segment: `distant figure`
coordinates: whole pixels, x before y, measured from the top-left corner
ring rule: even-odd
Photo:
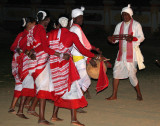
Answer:
[[[160,68],[160,60],[157,59],[156,62]]]
[[[140,91],[139,84],[138,80],[136,76],[137,68],[137,63],[139,68],[140,69],[144,69],[145,67],[143,63],[143,57],[140,51],[139,47],[140,43],[144,41],[144,36],[141,25],[136,21],[132,18],[133,12],[129,4],[128,7],[124,7],[121,12],[122,17],[123,21],[118,24],[115,29],[114,34],[113,36],[109,36],[108,39],[109,42],[114,44],[118,42],[119,40],[119,50],[115,64],[113,70],[113,94],[106,100],[113,100],[117,99],[117,94],[119,82],[119,79],[124,79],[129,78],[131,84],[134,86],[137,93],[137,100],[141,101],[143,99]]]

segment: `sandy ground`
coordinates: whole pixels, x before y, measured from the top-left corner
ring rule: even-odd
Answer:
[[[134,89],[130,84],[129,80],[121,80],[120,83],[118,93],[118,99],[113,101],[106,101],[105,98],[110,96],[112,92],[112,69],[108,69],[107,74],[110,82],[108,88],[101,92],[96,95],[95,88],[97,81],[93,80],[90,89],[89,88],[92,98],[93,99],[88,99],[88,106],[84,109],[88,112],[84,114],[79,114],[77,115],[80,122],[82,122],[87,126],[160,126],[160,97],[159,99],[160,93],[160,67],[156,66],[154,62],[155,58],[159,57],[160,43],[153,47],[153,42],[158,44],[159,40],[145,40],[145,42],[141,47],[143,53],[145,58],[146,70],[138,71],[137,76],[139,80],[140,86],[144,100],[140,102],[136,100],[136,93]],[[1,44],[0,56],[1,60],[0,79],[0,126],[34,126],[38,125],[37,123],[38,119],[37,118],[27,114],[25,108],[24,112],[29,119],[27,120],[22,119],[13,114],[8,114],[8,109],[10,105],[12,99],[14,86],[14,79],[11,73],[11,58],[12,56],[9,50],[10,44]],[[109,44],[104,40],[101,40],[102,44],[98,43],[94,44],[101,48],[104,53],[106,57],[111,59],[111,63],[114,63],[115,58],[117,51],[116,53],[117,45],[116,47]],[[57,126],[70,126],[70,111],[62,108],[59,112],[59,117],[64,119],[64,121],[60,122],[53,123]],[[46,111],[45,115],[47,120],[49,120],[52,114],[53,108],[53,104],[47,102]],[[38,106],[37,109],[38,112]]]

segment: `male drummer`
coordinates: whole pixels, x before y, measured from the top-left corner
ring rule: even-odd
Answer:
[[[108,39],[109,42],[114,44],[118,42],[119,41],[119,50],[115,63],[113,70],[113,91],[112,95],[108,98],[105,99],[109,100],[113,100],[117,99],[117,92],[119,83],[119,79],[124,79],[129,78],[131,85],[135,88],[137,95],[137,100],[141,101],[142,100],[143,100],[140,89],[138,80],[136,76],[137,68],[137,64],[138,62],[138,66],[143,66],[143,68],[138,67],[143,70],[144,66],[140,60],[139,56],[143,57],[142,56],[140,52],[139,47],[140,43],[144,41],[144,35],[140,23],[136,21],[132,18],[133,12],[129,4],[128,6],[123,8],[121,12],[122,19],[123,21],[118,24],[115,29],[114,34],[113,36],[109,36]],[[119,40],[117,40],[114,35],[124,35],[129,34],[125,37],[119,38]]]
[[[86,98],[90,98],[90,94],[89,94],[88,89],[91,83],[91,81],[87,73],[86,68],[86,63],[87,57],[84,57],[75,46],[74,46],[71,53],[72,53],[73,57],[73,60],[78,71],[80,76],[80,80],[78,80],[78,82],[83,92],[87,92],[85,93],[88,94],[88,97]],[[76,33],[79,38],[80,41],[86,49],[91,50],[95,50],[99,51],[99,49],[94,47],[94,46],[91,45],[83,32],[81,26],[83,22],[83,12],[85,8],[83,7],[82,6],[79,10],[79,8],[73,9],[71,15],[72,19],[70,24],[71,26],[70,31]],[[94,60],[90,60],[90,63],[94,66],[96,66],[96,64]]]

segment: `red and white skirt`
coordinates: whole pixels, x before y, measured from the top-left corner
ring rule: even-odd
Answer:
[[[22,87],[22,83],[18,73],[18,64],[17,59],[18,59],[20,55],[18,53],[14,53],[12,61],[12,73],[14,77],[15,81],[14,98],[15,97],[20,97],[21,95]]]
[[[78,81],[74,81],[71,86],[71,87],[70,91],[68,91],[60,98],[58,100],[54,102],[55,106],[62,107],[62,108],[75,109],[86,107],[88,104],[88,103],[83,95],[83,94],[78,83]]]
[[[36,87],[36,94],[37,98],[46,99],[53,99],[52,93],[54,89],[53,90],[53,86],[51,76],[50,69],[50,65],[48,61],[48,56],[49,58],[48,54],[43,51],[40,52],[39,51],[36,55],[36,59],[37,63],[35,70],[36,71],[32,74],[35,81]]]
[[[24,54],[23,56],[23,60],[21,61],[23,65],[22,69],[20,70],[21,74],[20,73],[21,77],[22,85],[22,90],[21,94],[22,96],[26,96],[35,97],[35,93],[36,95],[35,91],[35,87],[34,80],[31,74],[30,73],[30,64],[31,60],[28,56]]]

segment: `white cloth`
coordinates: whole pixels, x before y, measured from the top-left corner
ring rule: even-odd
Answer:
[[[126,12],[127,13],[132,17],[133,13],[132,9],[130,8],[130,4],[128,4],[128,6],[123,8],[121,12],[122,15],[122,12]]]
[[[34,79],[33,78],[29,73],[25,78],[22,83],[22,88],[33,89],[34,89]]]
[[[72,10],[71,14],[72,18],[75,18],[81,15],[83,15],[83,11],[86,9],[83,7],[80,8],[82,9],[77,8]]]
[[[137,21],[133,20],[132,30],[133,32],[133,36],[137,38],[138,40],[133,42],[133,62],[127,62],[126,57],[127,45],[127,41],[125,40],[123,40],[122,51],[122,61],[118,62],[116,58],[116,60],[115,65],[113,70],[113,74],[114,78],[119,79],[124,79],[129,77],[130,81],[133,86],[136,86],[138,81],[136,76],[137,68],[136,70],[137,62],[139,62],[139,56],[136,55],[136,48],[139,47],[140,43],[145,39],[144,36],[141,25]],[[121,21],[116,27],[114,33],[114,35],[118,35],[120,31],[120,27],[122,23]],[[128,34],[129,23],[125,23],[124,26],[124,33],[122,34]],[[143,59],[142,56],[141,58]],[[118,42],[117,40],[116,42]]]
[[[50,72],[50,65],[48,61],[44,69],[38,76],[35,81],[37,89],[37,93],[42,90],[42,91],[46,91],[51,92],[54,90],[54,87],[52,83],[51,72],[50,74],[51,70]]]
[[[78,71],[80,76],[80,80],[78,80],[79,85],[84,92],[88,89],[91,83],[91,81],[87,73],[86,68],[86,63],[87,57],[84,56],[85,58],[80,60],[76,62],[74,62],[76,67]],[[77,34],[77,35],[79,39],[82,44],[83,45],[84,45],[83,43],[81,31],[77,26],[72,26],[70,29],[70,31],[76,34]],[[74,56],[83,56],[79,51],[76,47],[77,46],[73,45],[73,50],[72,48],[71,54]]]
[[[18,84],[20,85],[15,85],[15,89],[14,90],[18,91],[22,91],[22,84]]]
[[[123,61],[116,61],[113,69],[113,78],[118,79],[124,79],[129,78],[129,79],[131,83],[135,88],[136,84],[137,86],[138,80],[136,76],[137,68],[136,70],[137,64],[137,62],[136,61],[132,63],[131,62]]]
[[[73,18],[75,18],[81,15],[83,15],[83,11],[86,9],[83,7],[80,8],[82,9],[77,8],[72,10],[71,15],[72,19],[70,23],[70,26],[72,26],[73,22]]]
[[[64,17],[60,17],[59,20],[58,20],[62,27],[67,27],[68,23],[68,18]]]
[[[62,97],[62,99],[68,100],[66,99],[70,100],[81,99],[83,95],[82,91],[81,90],[77,81],[74,81],[71,86],[71,87],[70,91],[65,93]]]

